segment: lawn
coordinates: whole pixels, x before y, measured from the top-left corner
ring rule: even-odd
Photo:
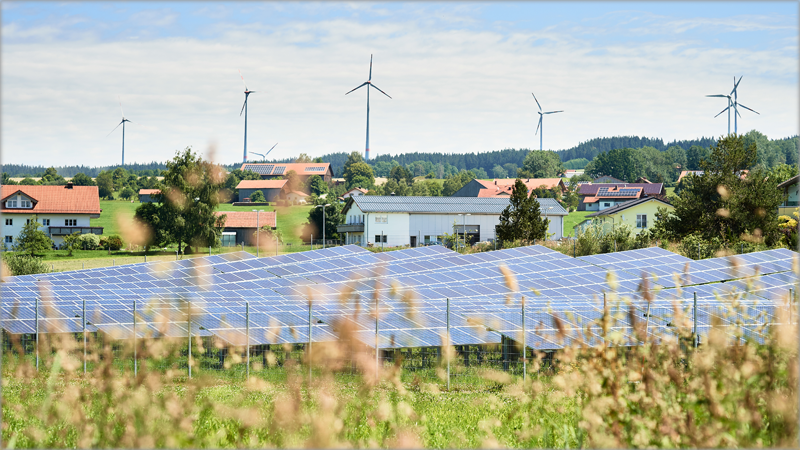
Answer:
[[[117,216],[120,216],[122,220],[128,221],[132,220],[136,209],[141,204],[137,202],[131,203],[126,201],[100,200],[100,206],[102,211],[100,218],[91,220],[91,226],[104,226],[103,236],[120,235]],[[311,205],[299,205],[294,206],[277,208],[277,225],[287,243],[300,244],[299,233],[307,220]],[[255,209],[266,211],[276,211],[276,206],[234,206],[230,204],[222,204],[218,206],[218,211],[251,211]]]
[[[568,214],[564,219],[563,232],[565,237],[574,235],[574,226],[576,225],[585,219],[587,215],[591,213],[591,211],[573,211]]]

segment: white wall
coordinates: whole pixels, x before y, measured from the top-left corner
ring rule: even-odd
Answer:
[[[12,236],[12,238],[16,238],[25,226],[27,220],[31,218],[32,214],[14,214],[4,213],[0,219],[0,226],[2,226],[2,231],[0,235],[3,238],[1,242],[5,242],[5,236]],[[90,227],[90,215],[45,214],[37,215],[37,219],[40,224],[44,224],[44,220],[50,220],[50,224],[40,227],[39,229],[49,235],[49,227],[53,226],[60,227],[65,227],[65,219],[75,219],[77,227]],[[57,246],[63,242],[63,236],[50,236]],[[12,225],[9,226],[5,225],[7,219],[11,219]]]
[[[454,214],[410,214],[409,232],[415,236],[420,235],[420,242],[424,242],[424,235],[439,236],[446,234],[452,234],[454,231],[454,223],[459,226],[464,225],[468,226],[472,225],[476,225],[480,226],[480,241],[484,241],[495,238],[495,226],[499,224],[499,214],[473,214],[465,217]],[[410,242],[410,237],[406,239]]]

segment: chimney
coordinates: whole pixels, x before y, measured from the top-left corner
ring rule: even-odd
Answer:
[[[496,185],[497,185],[497,181],[495,178],[494,183]]]
[[[73,189],[73,183],[71,182],[67,182],[67,184],[65,186],[66,189]]]
[[[393,192],[389,195],[391,196],[395,196],[396,195],[395,192]]]

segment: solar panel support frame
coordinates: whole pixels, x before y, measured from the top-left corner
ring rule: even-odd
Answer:
[[[698,292],[694,291],[693,296],[693,345],[695,349],[698,347],[698,342],[699,340],[697,334],[697,293]]]
[[[35,332],[36,354],[36,370],[39,371],[39,359],[40,361],[39,352],[39,297],[36,297],[35,302]]]
[[[134,370],[134,376],[136,377],[138,374],[137,348],[136,343],[137,343],[136,328],[136,300],[133,300],[133,314],[132,318],[133,338],[133,348]]]
[[[450,299],[448,296],[446,306],[446,311],[447,339],[446,343],[448,347],[446,355],[447,361],[447,390],[450,391],[450,348],[449,350],[450,344]]]
[[[191,317],[191,301],[187,301],[187,309],[188,315],[187,313],[188,345],[188,358],[187,362],[188,370],[188,378],[191,379],[192,377],[192,348]]]
[[[83,346],[83,372],[85,376],[87,369],[87,349],[86,326],[86,304],[85,299],[82,299],[82,324]]]
[[[527,354],[526,339],[525,316],[525,297],[521,295],[521,313],[522,325],[521,323],[522,331],[522,340],[523,362],[523,382],[526,381],[527,365]]]
[[[246,334],[246,377],[249,381],[250,369],[250,330],[249,309],[250,311],[249,305],[249,301],[246,301],[245,304]]]

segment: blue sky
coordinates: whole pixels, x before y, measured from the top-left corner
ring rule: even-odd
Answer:
[[[420,151],[473,152],[510,148],[538,148],[536,105],[529,93],[534,92],[546,110],[563,109],[565,113],[544,118],[544,148],[563,149],[598,136],[631,135],[677,139],[722,135],[727,127],[725,116],[713,117],[725,106],[724,99],[707,99],[703,95],[730,92],[733,76],[743,76],[738,100],[762,114],[743,111],[739,132],[757,129],[773,138],[798,134],[798,6],[797,2],[520,2],[498,3],[458,2],[427,3],[181,2],[118,2],[53,3],[12,1],[2,3],[3,162],[38,164],[118,164],[121,130],[106,136],[120,120],[119,97],[131,122],[126,127],[126,162],[164,160],[188,145],[203,152],[213,142],[219,162],[241,161],[243,141],[242,86],[237,69],[241,70],[254,93],[249,101],[248,148],[260,153],[279,143],[271,156],[317,155],[337,151],[364,151],[365,97],[362,90],[343,96],[367,78],[370,54],[375,54],[373,81],[394,99],[371,97],[370,136],[372,154]]]

